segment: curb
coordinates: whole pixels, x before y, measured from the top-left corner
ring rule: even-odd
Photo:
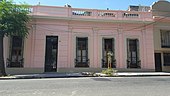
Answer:
[[[146,77],[151,76],[170,76],[170,73],[118,73],[118,76],[123,77],[141,77],[148,76]]]
[[[42,75],[19,75],[8,77],[0,77],[0,80],[5,80],[18,79],[35,79],[48,78],[73,78],[84,77],[88,77],[90,76],[85,76],[81,75],[83,76],[71,75],[55,75],[57,76],[53,75],[52,76],[50,75],[46,75],[40,74]]]
[[[170,76],[170,73],[155,74],[154,72],[154,74],[148,73],[150,74],[144,73],[118,73],[113,76],[99,75],[94,76],[90,74],[41,74],[25,75],[17,75],[4,77],[0,77],[0,80],[5,80],[20,79],[34,79],[49,78],[72,78],[87,77],[142,77],[157,76]]]

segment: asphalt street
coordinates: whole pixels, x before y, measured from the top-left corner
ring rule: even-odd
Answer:
[[[89,78],[91,77],[81,78],[61,78],[31,79],[24,79],[4,80],[0,80],[0,96],[170,96],[170,77],[166,76],[167,77],[159,76],[161,77],[156,76],[158,77],[115,77],[111,78],[107,77],[97,77]]]

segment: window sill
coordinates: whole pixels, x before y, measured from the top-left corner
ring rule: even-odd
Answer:
[[[90,66],[87,64],[76,64],[75,67],[77,68],[81,67],[82,69],[83,67],[86,68]]]
[[[170,66],[170,64],[164,64],[164,66]]]
[[[170,48],[170,46],[161,46],[161,48]]]
[[[5,67],[8,69],[21,69],[25,67],[23,67]]]

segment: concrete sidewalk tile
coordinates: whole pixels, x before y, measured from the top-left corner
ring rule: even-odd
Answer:
[[[0,80],[9,79],[29,79],[44,78],[63,78],[78,77],[91,77],[87,75],[83,75],[82,73],[43,73],[41,74],[34,74],[18,75],[8,76],[4,77],[0,77]],[[170,73],[162,72],[117,72],[116,75],[116,77],[126,77],[141,76],[170,76]],[[96,77],[95,75],[94,77]]]

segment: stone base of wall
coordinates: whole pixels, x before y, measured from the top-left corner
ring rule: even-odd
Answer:
[[[16,74],[30,74],[43,73],[44,72],[44,68],[6,68],[6,73],[9,74],[15,75]]]
[[[170,66],[162,66],[162,71],[166,72],[170,72]]]
[[[6,73],[9,74],[13,75],[18,74],[31,74],[44,73],[44,68],[6,68]],[[71,73],[76,72],[100,72],[105,69],[107,68],[58,68],[56,74],[57,72],[62,73],[68,73],[73,72]],[[156,70],[150,69],[114,69],[119,71],[117,72],[153,72]],[[54,73],[56,72],[51,72]]]
[[[107,68],[60,68],[59,67],[58,72],[100,72],[105,69]],[[114,69],[119,71],[117,72],[155,72],[155,70],[153,69],[120,69],[116,68]]]

